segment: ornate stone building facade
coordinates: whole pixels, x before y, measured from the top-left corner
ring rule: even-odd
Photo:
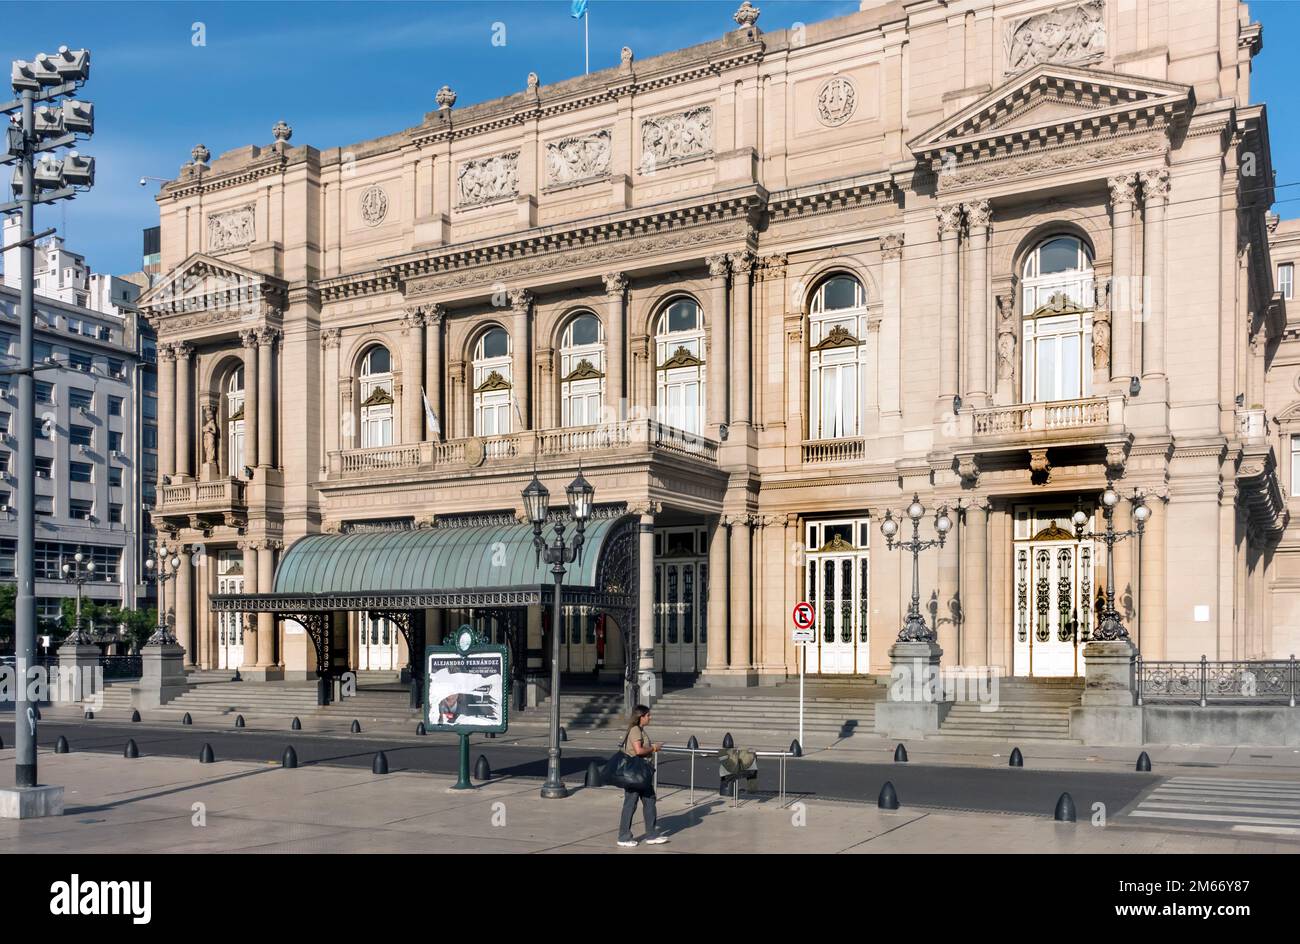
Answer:
[[[666,672],[743,685],[783,678],[798,666],[788,627],[793,603],[808,598],[819,613],[809,672],[884,672],[911,593],[910,561],[884,543],[878,523],[911,501],[950,508],[957,523],[942,550],[923,555],[921,587],[947,663],[995,666],[1014,675],[1076,675],[1106,579],[1103,549],[1075,536],[1069,520],[1079,507],[1101,528],[1096,501],[1108,481],[1154,507],[1143,537],[1115,549],[1117,600],[1145,659],[1284,655],[1297,647],[1297,629],[1255,616],[1286,515],[1273,454],[1254,434],[1251,407],[1285,323],[1269,264],[1265,214],[1273,198],[1264,108],[1249,101],[1250,64],[1262,41],[1243,4],[1210,0],[965,1],[872,3],[843,18],[766,32],[747,3],[719,40],[642,61],[625,48],[620,66],[461,109],[447,86],[422,122],[382,138],[335,149],[296,145],[282,122],[272,143],[211,157],[202,146],[159,195],[165,280],[144,299],[159,328],[163,428],[159,522],[189,562],[177,589],[177,630],[191,661],[260,677],[313,672],[319,649],[285,613],[212,612],[214,600],[284,589],[276,566],[309,534],[486,527],[522,516],[520,493],[535,471],[557,496],[579,470],[595,485],[597,506],[635,524],[635,607],[617,614],[574,604],[565,611],[563,669],[620,672],[627,648],[647,690]],[[382,603],[329,618],[334,657],[363,670],[405,662],[403,646]],[[544,666],[549,624],[534,600],[515,625],[528,668]],[[437,631],[445,606],[422,614]]]

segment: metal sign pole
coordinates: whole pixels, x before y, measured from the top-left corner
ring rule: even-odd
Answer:
[[[801,749],[804,745],[804,680],[807,652],[807,642],[800,645],[802,654],[800,660],[800,688],[799,711],[799,742]]]
[[[459,736],[459,763],[458,780],[452,789],[472,789],[472,784],[470,780],[469,753],[469,735],[462,732]]]

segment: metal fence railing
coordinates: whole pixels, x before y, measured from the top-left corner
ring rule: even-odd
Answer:
[[[697,756],[718,757],[724,752],[718,749],[706,749],[683,747],[676,747],[665,745],[653,755],[654,771],[654,782],[657,790],[659,766],[659,753],[684,754],[689,755],[690,760],[689,787],[689,805],[695,805],[695,789],[696,785],[695,762]],[[784,807],[786,803],[786,763],[789,758],[797,756],[788,751],[754,751],[755,758],[778,758],[778,807]],[[739,805],[740,778],[736,778],[733,782],[733,805]]]
[[[1205,655],[1198,661],[1148,661],[1139,659],[1137,665],[1137,703],[1187,704],[1281,705],[1296,706],[1300,690],[1300,673],[1293,655],[1287,660],[1245,660],[1209,661]]]

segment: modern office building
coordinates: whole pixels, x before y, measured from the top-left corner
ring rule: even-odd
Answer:
[[[1108,482],[1120,490],[1117,526],[1131,529],[1134,497],[1153,510],[1143,535],[1116,546],[1112,576],[1131,635],[1146,660],[1284,656],[1300,648],[1300,620],[1275,618],[1300,586],[1285,549],[1290,491],[1260,412],[1288,332],[1264,218],[1274,198],[1266,110],[1250,97],[1252,62],[1263,41],[1244,4],[1203,0],[864,1],[859,13],[768,32],[748,2],[716,40],[641,61],[626,47],[617,67],[548,84],[529,74],[511,96],[463,107],[445,85],[425,115],[381,138],[320,147],[293,142],[289,126],[213,159],[204,146],[159,193],[162,280],[140,302],[158,327],[162,490],[156,519],[183,559],[175,619],[188,661],[264,678],[404,663],[406,638],[469,618],[509,641],[531,672],[545,666],[551,574],[537,563],[520,493],[536,472],[557,505],[579,471],[596,489],[584,558],[565,578],[562,668],[575,673],[632,671],[651,692],[666,673],[737,686],[783,679],[797,667],[789,616],[797,600],[815,604],[817,638],[807,668],[821,674],[884,672],[911,596],[910,558],[884,541],[879,526],[919,497],[925,538],[941,505],[956,522],[943,547],[921,555],[922,604],[949,664],[989,665],[1011,676],[1077,676],[1108,578],[1105,548],[1073,530],[1075,511],[1101,530],[1099,498]]]

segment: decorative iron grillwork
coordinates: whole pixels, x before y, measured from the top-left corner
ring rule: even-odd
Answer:
[[[1138,702],[1198,704],[1204,707],[1210,703],[1252,705],[1285,704],[1295,708],[1300,691],[1300,675],[1295,657],[1285,660],[1243,660],[1209,661],[1204,655],[1200,661],[1139,661],[1137,668]]]
[[[1050,608],[1050,581],[1049,577],[1050,561],[1050,553],[1044,549],[1038,551],[1036,555],[1037,576],[1036,581],[1036,597],[1037,625],[1035,633],[1037,641],[1046,642],[1050,640],[1049,612]]]
[[[1064,642],[1071,641],[1074,633],[1071,601],[1072,589],[1072,556],[1069,548],[1062,548],[1057,553],[1058,573],[1058,608],[1059,614],[1058,641]]]

